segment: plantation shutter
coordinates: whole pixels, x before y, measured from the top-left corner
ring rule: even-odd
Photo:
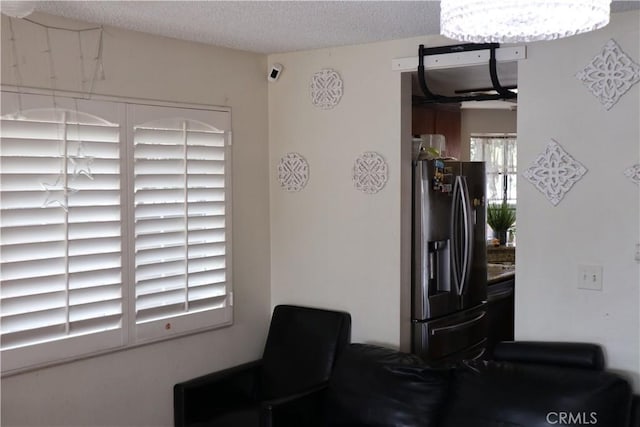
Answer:
[[[230,177],[228,173],[230,162],[229,136],[230,118],[229,112],[192,110],[132,105],[134,151],[135,291],[136,338],[140,341],[156,339],[160,336],[231,323],[230,262],[230,237],[228,233],[230,217]]]
[[[2,94],[1,138],[0,295],[3,370],[18,368],[123,345],[122,265],[120,169],[120,123],[123,109],[116,104],[66,99],[56,100],[50,96],[22,95],[23,111],[18,111],[17,94]]]

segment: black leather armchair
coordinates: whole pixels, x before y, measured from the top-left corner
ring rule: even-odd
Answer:
[[[304,405],[316,405],[319,399],[305,399],[305,395],[312,395],[324,389],[328,381],[338,354],[349,344],[351,321],[349,313],[279,304],[274,310],[262,359],[174,385],[174,419],[176,427],[207,426],[237,426],[241,427],[282,425],[299,427],[312,424],[307,418],[318,411]]]

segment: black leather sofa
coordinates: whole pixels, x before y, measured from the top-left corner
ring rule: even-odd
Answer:
[[[565,426],[638,427],[638,397],[633,395],[629,383],[618,375],[605,371],[603,354],[600,346],[589,344],[514,342],[498,344],[494,352],[494,360],[465,362],[449,369],[431,369],[415,356],[380,347],[362,344],[351,344],[337,362],[326,391],[314,397],[324,401],[319,425],[334,426],[470,427],[536,427]]]
[[[496,346],[492,360],[467,361],[454,366],[434,368],[427,365],[417,356],[367,344],[349,344],[338,356],[328,381],[287,397],[263,402],[259,409],[261,426],[312,427],[359,427],[540,427],[561,426],[640,427],[640,398],[633,395],[629,383],[621,377],[605,370],[603,350],[597,345],[578,343],[504,342]],[[185,385],[177,385],[182,401],[178,414],[185,419],[191,419],[191,400],[195,399],[202,408],[216,406],[216,397],[207,393],[187,394],[182,389]],[[216,426],[227,425],[221,420],[196,425]],[[179,422],[176,417],[176,425],[192,425],[188,422]]]

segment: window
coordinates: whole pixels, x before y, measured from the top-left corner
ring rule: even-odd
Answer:
[[[228,244],[226,236],[228,219],[226,198],[229,181],[225,132],[204,122],[211,113],[197,115],[193,111],[184,118],[184,110],[135,105],[131,108],[133,122],[134,198],[136,335],[139,340],[153,339],[167,329],[189,330],[208,326],[213,316],[219,316],[218,322],[226,322],[227,313],[223,310],[227,305]],[[192,314],[187,318],[181,317],[187,313]]]
[[[230,111],[145,105],[3,92],[2,102],[0,210],[0,290],[3,373],[228,324],[232,321],[230,226]]]
[[[472,161],[486,161],[487,186],[487,204],[492,203],[502,204],[500,203],[516,204],[517,159],[516,140],[515,135],[506,135],[502,136],[472,136],[470,143],[470,157]]]

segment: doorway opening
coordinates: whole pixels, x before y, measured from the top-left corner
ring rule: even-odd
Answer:
[[[455,103],[426,103],[416,102],[422,95],[416,71],[403,73],[402,81],[403,93],[402,124],[412,140],[434,140],[430,135],[444,135],[444,146],[439,145],[439,156],[464,161],[485,161],[487,165],[487,190],[483,210],[490,203],[503,203],[515,209],[517,202],[516,188],[517,172],[517,100],[513,99],[502,101],[471,101]],[[487,228],[486,238],[487,250],[487,346],[484,357],[490,357],[496,342],[514,339],[515,247],[515,227],[507,244],[500,247],[492,247],[492,230]],[[475,65],[455,68],[428,70],[429,87],[435,92],[445,95],[455,95],[487,91],[491,85],[486,66]],[[404,145],[414,145],[403,139],[403,212],[403,218],[411,224],[413,200],[412,187],[412,147],[408,151]],[[517,86],[517,61],[499,63],[498,73],[504,86],[512,87]],[[405,320],[411,317],[413,287],[406,288],[401,297],[407,312],[402,316]],[[402,331],[401,336],[401,348],[409,349],[412,337]],[[411,255],[404,265],[410,273],[413,267],[413,254],[410,250]],[[413,237],[411,227],[404,226],[404,232]],[[410,282],[412,274],[408,273],[402,283]],[[406,252],[408,247],[403,243]]]

